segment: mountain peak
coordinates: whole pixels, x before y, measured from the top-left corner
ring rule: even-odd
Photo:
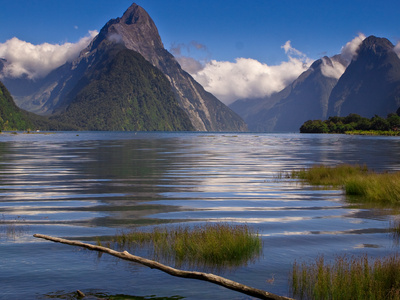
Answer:
[[[400,59],[393,50],[394,46],[388,39],[369,36],[361,44],[356,57],[350,64],[332,91],[329,101],[329,106],[328,115],[332,116],[336,115],[341,116],[345,116],[351,113],[355,113],[365,117],[371,117],[375,115],[379,115],[383,117],[390,113],[395,112],[400,105]]]
[[[163,49],[164,47],[156,25],[147,12],[137,4],[133,3],[120,18],[112,19],[106,23],[104,27],[101,29],[99,34],[88,47],[89,51],[95,50],[101,43],[106,42],[118,43],[122,44],[127,48],[140,53],[148,60],[154,64],[151,53],[154,49]]]
[[[164,48],[156,26],[154,22],[145,10],[134,2],[125,12],[121,18],[118,18],[109,22],[110,26],[106,25],[109,37],[116,34],[121,38],[128,49],[134,50],[140,53],[146,52],[144,48],[150,47],[151,48]]]
[[[365,38],[361,45],[360,46],[358,53],[364,52],[366,51],[371,52],[371,51],[375,54],[383,53],[391,50],[395,47],[394,46],[389,40],[385,38],[381,38],[374,36],[370,36],[366,38]]]
[[[141,7],[135,3],[133,3],[125,12],[121,18],[120,19],[121,22],[126,24],[129,25],[141,23],[142,24],[148,24],[153,22],[147,12]]]

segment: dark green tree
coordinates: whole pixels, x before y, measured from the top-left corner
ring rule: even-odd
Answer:
[[[388,121],[385,119],[377,115],[375,115],[371,120],[371,128],[372,130],[376,130],[385,131],[390,130],[390,126]]]
[[[400,130],[400,116],[394,113],[392,113],[387,116],[387,121],[389,124],[390,129],[395,131]]]

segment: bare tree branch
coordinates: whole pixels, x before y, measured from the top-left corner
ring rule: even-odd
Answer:
[[[177,277],[196,279],[198,280],[207,281],[244,294],[261,299],[274,300],[294,300],[291,298],[285,297],[277,295],[258,289],[247,286],[225,278],[212,274],[193,271],[186,271],[173,268],[162,264],[158,262],[137,256],[131,254],[126,251],[122,252],[119,252],[106,247],[89,244],[45,235],[39,234],[34,234],[34,237],[69,245],[83,247],[95,251],[103,252],[122,259],[135,262],[144,265],[153,269],[157,269],[164,272]]]

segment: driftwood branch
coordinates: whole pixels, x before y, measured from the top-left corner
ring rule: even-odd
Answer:
[[[137,256],[131,254],[126,251],[122,252],[119,252],[106,247],[89,244],[45,235],[39,234],[34,234],[34,237],[65,244],[82,247],[95,251],[106,253],[119,258],[141,264],[151,268],[160,270],[173,276],[201,280],[210,282],[224,287],[247,295],[261,299],[276,300],[293,300],[293,299],[277,295],[258,289],[247,286],[225,278],[212,274],[193,271],[186,271],[173,268],[162,264],[158,262]]]

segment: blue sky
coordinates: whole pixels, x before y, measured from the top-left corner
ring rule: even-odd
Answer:
[[[287,40],[291,40],[292,46],[314,59],[326,54],[331,55],[339,53],[342,46],[360,32],[366,35],[374,35],[387,37],[395,44],[400,38],[400,1],[395,0],[375,1],[361,0],[332,1],[260,0],[239,1],[229,0],[139,0],[135,2],[143,7],[155,21],[166,48],[170,49],[173,44],[196,42],[205,45],[212,59],[231,61],[238,57],[253,58],[272,65],[286,58],[281,47]],[[66,1],[48,0],[1,0],[0,21],[0,42],[4,42],[14,36],[34,44],[46,42],[51,43],[75,42],[87,34],[89,30],[99,30],[109,19],[119,17],[133,2],[129,0],[70,0]]]
[[[290,40],[290,46],[312,61],[326,55],[330,56],[340,53],[342,47],[360,33],[389,38],[395,45],[400,39],[400,1],[396,0],[373,1],[369,0],[338,0],[334,1],[296,0],[251,0],[247,1],[225,0],[138,0],[134,1],[143,7],[155,21],[166,49],[172,51],[172,48],[180,47],[183,56],[188,56],[204,62],[213,60],[217,61],[236,62],[238,58],[252,59],[270,66],[279,65],[289,59],[282,46]],[[70,0],[66,1],[52,0],[0,0],[0,44],[14,37],[35,45],[46,43],[54,44],[75,43],[88,34],[89,30],[99,30],[110,19],[120,17],[133,2],[129,0]],[[197,48],[193,45],[203,45]]]

